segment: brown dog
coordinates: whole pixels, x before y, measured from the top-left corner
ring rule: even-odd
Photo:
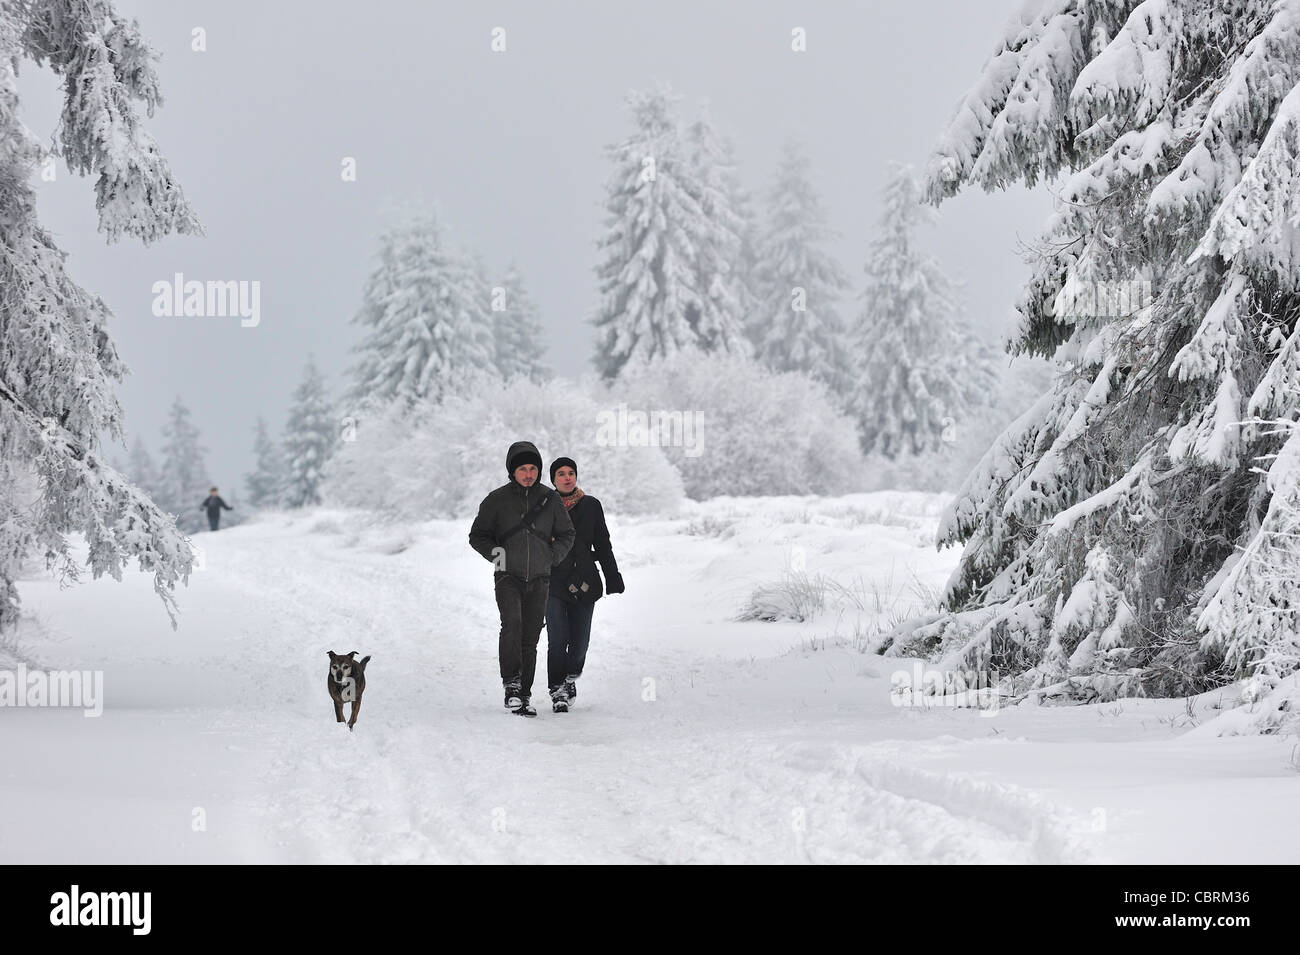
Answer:
[[[359,661],[354,659],[357,651],[352,651],[347,654],[337,654],[332,651],[327,651],[330,658],[328,686],[330,696],[333,701],[337,722],[344,722],[343,704],[350,701],[352,708],[348,727],[351,732],[357,720],[365,685],[365,667],[371,657],[367,656]]]

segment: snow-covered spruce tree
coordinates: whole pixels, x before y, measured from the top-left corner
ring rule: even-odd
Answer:
[[[301,508],[321,503],[320,491],[325,467],[337,446],[340,432],[326,390],[325,382],[313,359],[309,356],[302,378],[294,393],[284,436],[284,479],[282,503],[287,508]]]
[[[700,203],[701,186],[692,181],[693,166],[678,125],[675,107],[677,97],[665,85],[649,92],[631,92],[627,98],[637,128],[631,136],[607,150],[616,168],[607,185],[605,236],[599,242],[603,257],[596,269],[602,301],[592,321],[597,330],[596,367],[605,379],[615,378],[629,362],[641,363],[684,350],[743,353],[749,349],[741,326],[731,320],[733,314],[705,301],[712,290],[701,288],[700,250],[727,247],[726,230],[710,220]]]
[[[106,572],[118,580],[129,561],[154,574],[154,586],[175,627],[175,584],[191,571],[193,553],[172,520],[124,476],[106,465],[100,450],[100,435],[123,440],[123,420],[114,387],[126,371],[106,330],[110,314],[104,303],[78,286],[64,269],[64,255],[38,221],[30,179],[44,152],[21,121],[17,70],[23,58],[47,66],[62,82],[64,104],[57,132],[58,151],[72,171],[95,177],[99,227],[110,242],[128,234],[147,243],[167,233],[201,231],[157,146],[142,126],[138,104],[150,115],[161,100],[151,54],[135,22],[124,20],[107,0],[34,0],[0,3],[0,630],[16,624],[20,605],[14,577],[25,554],[38,550],[64,578],[78,580],[80,569],[70,554],[69,533],[80,532],[88,543],[87,565],[95,578]],[[32,507],[19,493],[33,472],[38,495]]]
[[[525,288],[522,276],[515,265],[511,264],[501,285],[502,297],[499,311],[493,303],[494,350],[496,367],[503,377],[508,378],[518,375],[536,379],[545,377],[550,373],[545,361],[545,341],[537,306]]]
[[[1300,4],[1270,0],[1049,1],[1011,25],[975,87],[959,104],[929,169],[928,196],[936,203],[971,182],[988,190],[1060,177],[1058,205],[1034,256],[1011,351],[1055,356],[1055,383],[998,439],[968,480],[940,527],[940,543],[966,542],[937,619],[898,630],[890,652],[934,652],[958,662],[1021,672],[1021,684],[1088,695],[1188,692],[1252,674],[1274,681],[1295,669],[1295,556],[1274,552],[1287,569],[1279,576],[1258,555],[1290,531],[1297,479],[1296,454],[1286,445],[1263,475],[1254,463],[1279,451],[1280,437],[1250,419],[1293,419],[1300,404],[1300,269],[1296,254],[1300,208]]]
[[[850,283],[843,269],[824,247],[836,237],[827,224],[825,209],[811,182],[810,163],[794,141],[786,141],[774,181],[768,193],[768,216],[759,240],[754,277],[757,300],[748,328],[760,361],[777,371],[800,371],[821,380],[837,395],[846,394],[850,388],[848,358],[851,343],[840,310],[840,299]]]
[[[436,213],[427,211],[412,215],[388,227],[379,238],[379,261],[365,283],[361,308],[353,320],[365,328],[364,338],[356,348],[360,356],[352,371],[351,401],[358,406],[371,401],[384,402],[397,398],[409,402],[442,395],[448,376],[456,370],[490,367],[495,363],[492,312],[472,259],[446,243]]]
[[[954,289],[938,265],[917,246],[917,228],[933,219],[933,210],[920,204],[920,191],[908,167],[892,164],[884,192],[879,231],[870,246],[862,313],[853,333],[853,369],[847,403],[858,424],[863,451],[894,459],[902,455],[919,455],[943,449],[973,410],[992,402],[999,385],[992,356],[961,318]]]
[[[701,106],[697,119],[686,130],[686,147],[689,154],[690,174],[687,181],[709,226],[696,239],[696,286],[700,293],[699,315],[691,314],[690,320],[697,328],[735,330],[738,349],[748,350],[744,330],[754,304],[746,258],[754,253],[747,245],[753,238],[753,222],[747,218],[747,197],[739,181],[733,144],[714,127],[707,102]]]
[[[253,451],[254,455],[254,468],[245,477],[249,504],[255,508],[273,508],[278,506],[284,485],[284,455],[271,437],[265,421],[260,415],[256,421]]]
[[[157,465],[142,439],[137,436],[131,445],[128,460],[123,470],[135,486],[142,490],[152,498],[156,498],[160,484],[160,476]]]
[[[1246,730],[1272,732],[1300,722],[1300,628],[1296,620],[1296,608],[1300,606],[1300,473],[1300,423],[1290,417],[1271,427],[1257,420],[1250,427],[1260,433],[1278,432],[1286,437],[1278,454],[1266,457],[1260,469],[1269,498],[1267,510],[1243,548],[1226,560],[1216,579],[1204,590],[1197,622],[1206,635],[1205,642],[1222,648],[1227,661],[1245,660],[1251,677],[1243,689],[1243,701],[1254,705]],[[1300,393],[1288,385],[1292,407],[1300,406]]]
[[[155,498],[160,506],[176,517],[177,526],[189,533],[200,530],[205,524],[199,505],[207,496],[210,485],[204,456],[205,450],[200,443],[199,434],[191,419],[189,410],[178,395],[174,401],[163,429],[164,441],[159,478]]]

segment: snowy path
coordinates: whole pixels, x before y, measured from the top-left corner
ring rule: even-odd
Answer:
[[[770,861],[1034,860],[1034,848],[1022,836],[928,793],[901,794],[866,781],[855,760],[786,742],[776,726],[754,727],[752,719],[769,701],[744,702],[749,691],[733,676],[701,694],[689,693],[695,658],[655,649],[653,618],[616,614],[615,599],[602,603],[591,673],[571,715],[541,714],[536,721],[514,718],[500,706],[495,680],[495,615],[485,565],[467,549],[449,560],[436,547],[394,558],[321,547],[318,540],[298,538],[266,550],[265,558],[312,569],[266,585],[252,563],[231,582],[275,615],[282,583],[295,594],[292,616],[319,634],[335,619],[357,619],[357,589],[380,597],[381,613],[363,615],[350,648],[375,655],[359,733],[349,736],[324,718],[329,708],[315,671],[275,750],[275,816],[291,855],[328,861]],[[365,837],[360,844],[332,845],[323,836],[341,819],[354,820]],[[291,641],[276,642],[276,661],[289,672],[304,652]],[[439,586],[427,567],[453,564]],[[644,678],[655,679],[655,701],[642,700]]]
[[[1068,711],[1014,713],[987,720],[972,713],[899,711],[888,703],[888,674],[896,665],[842,648],[774,655],[799,641],[794,625],[730,623],[737,577],[728,542],[684,536],[666,523],[629,526],[618,540],[631,593],[599,603],[589,664],[575,712],[521,720],[502,709],[495,673],[495,613],[488,566],[467,548],[459,522],[349,536],[346,515],[314,514],[200,536],[206,564],[183,594],[181,630],[172,634],[143,577],[96,582],[57,594],[47,581],[23,586],[42,628],[25,649],[46,667],[104,668],[107,709],[99,720],[68,711],[18,710],[0,713],[0,740],[15,757],[0,780],[0,861],[620,862],[1104,862],[1132,835],[1096,827],[1094,805],[1113,806],[1113,796],[1082,792],[1078,778],[1038,785],[1033,774],[1068,764],[1084,744],[1061,742],[1026,756],[1027,740],[1008,741],[1016,725],[1046,725],[1045,736],[1083,737]],[[355,734],[335,724],[324,686],[327,648],[373,655],[365,701]],[[1150,733],[1122,715],[1107,729],[1110,762]],[[931,553],[917,558],[924,574],[943,574]],[[1247,742],[1249,769],[1261,764],[1260,741]],[[1282,800],[1295,782],[1279,770],[1274,781]],[[985,771],[986,756],[1008,764],[1000,773]],[[544,661],[534,695],[544,704]],[[1110,819],[1131,818],[1116,804]]]

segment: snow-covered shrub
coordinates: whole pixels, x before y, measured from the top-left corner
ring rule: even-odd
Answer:
[[[905,514],[898,502],[892,501],[884,506],[872,509],[856,505],[832,508],[823,516],[828,517],[838,526],[850,528],[865,525],[891,526],[915,529],[921,526],[923,522],[920,517]]]
[[[416,509],[411,496],[423,492],[424,474],[414,470],[410,464],[412,430],[410,409],[403,399],[385,404],[369,403],[351,411],[349,432],[329,462],[320,492],[327,505],[362,508],[377,512],[381,517],[395,519],[402,513]]]
[[[823,574],[810,575],[802,571],[787,571],[780,580],[755,587],[735,618],[740,621],[761,621],[770,622],[784,620],[803,622],[812,618],[826,608],[828,587],[834,587],[834,582]]]
[[[681,479],[658,447],[601,447],[597,441],[602,406],[587,384],[559,378],[541,382],[518,376],[504,383],[495,374],[467,372],[441,400],[370,407],[358,413],[353,437],[333,457],[324,492],[328,504],[373,509],[392,519],[415,520],[472,516],[485,493],[508,481],[504,458],[511,442],[528,439],[538,446],[544,461],[543,481],[552,458],[566,455],[578,463],[579,486],[600,498],[608,515],[672,513],[684,498]]]
[[[684,533],[691,536],[714,537],[725,539],[734,536],[736,529],[736,523],[735,519],[720,518],[710,515],[705,515],[691,521],[684,529]]]
[[[859,650],[876,652],[882,635],[905,619],[916,606],[932,606],[935,598],[919,581],[897,582],[892,574],[886,579],[868,579],[860,575],[854,580],[845,582],[824,574],[810,574],[802,569],[785,570],[779,579],[762,583],[754,587],[736,613],[736,620],[770,622],[786,620],[805,623],[824,614],[834,621],[835,635],[840,635],[842,625],[848,627],[847,642]]]
[[[799,372],[775,372],[744,356],[684,352],[627,370],[607,388],[607,410],[614,415],[625,405],[628,412],[692,415],[698,427],[694,442],[686,441],[663,449],[681,474],[687,495],[697,500],[723,495],[839,494],[859,489],[863,485],[862,460],[853,421],[840,412],[823,384]]]

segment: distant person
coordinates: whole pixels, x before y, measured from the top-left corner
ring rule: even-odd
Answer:
[[[200,504],[200,509],[206,509],[210,530],[215,532],[219,529],[220,513],[221,509],[234,510],[219,496],[218,487],[210,487],[209,497]]]
[[[484,497],[469,533],[469,542],[475,551],[494,564],[494,586],[501,622],[498,651],[505,705],[517,714],[532,717],[537,715],[529,700],[535,675],[537,645],[544,620],[552,568],[566,556],[576,535],[559,494],[539,481],[542,459],[535,445],[522,440],[509,446],[506,464],[510,480]]]
[[[576,680],[582,675],[588,648],[595,602],[602,596],[601,579],[595,568],[598,559],[605,578],[604,593],[624,593],[624,583],[617,567],[602,506],[599,500],[577,487],[576,463],[569,457],[559,457],[551,464],[550,475],[574,526],[576,536],[572,548],[552,574],[546,612],[548,640],[548,682],[554,712],[567,712],[576,695]]]

